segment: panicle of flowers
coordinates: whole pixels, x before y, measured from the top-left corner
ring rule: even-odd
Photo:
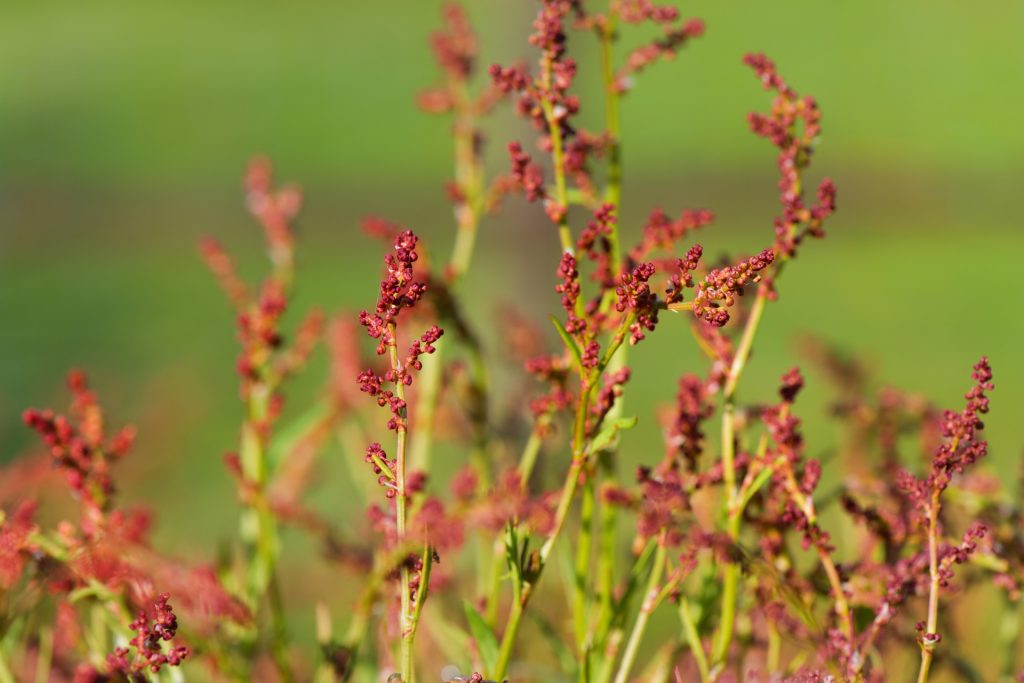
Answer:
[[[89,388],[86,376],[80,371],[72,371],[68,376],[68,385],[73,394],[72,413],[74,420],[49,410],[27,409],[23,415],[24,422],[38,433],[49,450],[54,465],[62,470],[70,487],[88,507],[97,511],[106,510],[114,488],[109,469],[110,464],[124,457],[131,449],[135,440],[135,428],[127,425],[111,437],[106,436],[102,411],[94,394]]]
[[[586,168],[586,156],[602,146],[596,137],[586,137],[582,144],[574,147],[572,143],[577,132],[570,119],[579,111],[579,99],[570,93],[577,67],[574,59],[565,56],[567,38],[565,22],[574,4],[565,0],[541,0],[541,7],[534,22],[534,32],[530,37],[530,43],[541,50],[538,75],[532,78],[523,66],[502,67],[496,64],[490,67],[489,72],[496,88],[504,93],[518,93],[517,112],[531,121],[535,129],[541,133],[539,144],[542,150],[553,153],[559,191],[555,197],[543,195],[539,170],[516,142],[509,146],[513,164],[513,176],[531,202],[545,197],[545,211],[552,222],[561,224],[568,210],[564,190],[564,174],[581,173]],[[571,152],[571,163],[565,152]]]
[[[752,282],[758,282],[761,272],[775,260],[776,256],[774,250],[766,249],[760,253],[733,266],[728,266],[711,270],[697,286],[697,292],[693,301],[693,312],[695,316],[714,326],[721,327],[729,321],[730,315],[727,309],[736,303],[736,297],[743,295],[745,286]],[[680,267],[691,265],[687,260]]]
[[[566,174],[575,184],[581,194],[587,201],[588,205],[599,201],[599,194],[595,184],[590,163],[592,159],[605,157],[612,143],[612,138],[608,132],[596,134],[581,128],[577,128],[574,134],[565,144],[563,159],[563,164]]]
[[[611,7],[623,22],[633,24],[638,24],[649,21],[659,24],[670,24],[680,17],[678,9],[671,5],[658,5],[650,0],[613,0]]]
[[[648,283],[656,271],[655,265],[649,262],[636,265],[631,272],[623,273],[620,278],[620,282],[615,291],[618,298],[615,307],[617,311],[622,312],[629,310],[634,315],[634,320],[630,325],[630,344],[634,345],[645,338],[645,332],[653,331],[658,321],[659,303],[657,297],[652,291]]]
[[[561,304],[567,315],[567,320],[565,326],[566,331],[571,335],[582,336],[587,329],[587,322],[577,314],[579,309],[581,289],[579,281],[579,273],[575,256],[567,252],[562,254],[557,273],[561,281],[555,287],[555,291],[561,294]]]
[[[285,279],[290,279],[294,253],[294,232],[291,223],[298,214],[302,205],[302,192],[296,185],[287,185],[278,189],[274,188],[273,170],[270,160],[265,157],[257,157],[250,164],[245,177],[246,201],[249,211],[260,223],[264,230],[271,260]]]
[[[905,470],[900,472],[898,483],[911,500],[926,516],[930,514],[937,498],[949,485],[955,475],[962,475],[965,470],[987,454],[987,441],[977,437],[984,426],[981,416],[989,411],[989,400],[987,393],[993,389],[992,372],[987,357],[982,357],[974,366],[971,378],[976,382],[965,395],[965,407],[960,413],[948,410],[943,413],[941,420],[941,434],[943,439],[932,458],[930,474],[924,479],[918,479]]]
[[[666,288],[665,303],[669,305],[683,302],[683,293],[685,289],[693,289],[695,285],[693,273],[699,268],[701,258],[703,254],[703,248],[699,243],[690,247],[684,257],[676,259],[676,267]]]
[[[766,89],[777,91],[769,114],[751,113],[748,118],[751,129],[754,133],[771,141],[778,150],[777,164],[780,174],[779,189],[783,212],[775,220],[775,249],[779,257],[792,258],[804,236],[823,237],[823,223],[835,210],[835,186],[829,178],[824,179],[818,187],[816,204],[809,207],[803,201],[802,173],[810,163],[815,143],[820,133],[820,110],[811,96],[800,97],[778,74],[774,62],[762,54],[747,54],[743,61],[754,70]]]
[[[436,32],[430,37],[436,61],[452,81],[466,81],[471,74],[479,51],[478,41],[470,25],[464,8],[455,2],[445,3],[442,9],[446,30]]]
[[[541,140],[541,147],[546,150],[552,150],[550,136],[555,130],[567,140],[575,132],[569,123],[569,118],[578,111],[579,99],[568,93],[576,73],[576,63],[574,59],[565,56],[567,37],[565,27],[565,20],[571,5],[564,0],[541,0],[541,7],[533,23],[534,31],[528,42],[541,50],[539,62],[539,75],[532,79],[523,66],[502,67],[496,64],[490,67],[489,72],[496,86],[504,92],[518,92],[517,112],[531,120],[536,129],[544,134]]]
[[[630,258],[636,263],[650,258],[657,251],[674,252],[677,243],[694,231],[713,223],[714,213],[705,209],[686,209],[674,220],[663,210],[658,207],[651,212],[643,227],[641,240],[630,252]]]
[[[199,245],[200,253],[207,267],[215,277],[231,303],[238,309],[243,309],[249,299],[250,293],[246,284],[237,273],[233,259],[220,242],[213,237],[207,236],[200,239]]]
[[[524,365],[526,371],[548,385],[548,393],[530,400],[530,408],[533,415],[538,424],[550,414],[567,409],[573,405],[574,397],[568,386],[570,375],[568,363],[560,356],[537,356],[526,361]]]
[[[593,218],[581,232],[576,245],[578,251],[586,255],[589,260],[593,262],[595,268],[591,278],[598,283],[603,291],[614,287],[614,271],[618,264],[611,264],[611,247],[609,236],[617,219],[614,213],[614,204],[604,203],[594,211]]]
[[[665,472],[655,475],[648,468],[642,467],[637,470],[637,480],[642,492],[640,508],[637,521],[637,536],[642,539],[652,538],[663,532],[667,533],[667,545],[676,545],[681,539],[678,528],[689,508],[689,498],[681,480],[675,472]]]
[[[376,353],[381,356],[397,345],[396,333],[398,317],[402,310],[411,309],[422,299],[427,290],[427,283],[414,280],[413,264],[419,259],[416,250],[418,239],[411,230],[406,230],[394,237],[393,252],[385,256],[386,273],[380,284],[378,301],[374,313],[363,311],[359,314],[359,321],[371,338],[378,340]],[[413,341],[403,359],[394,352],[390,366],[381,376],[372,369],[363,370],[356,379],[361,390],[374,398],[379,406],[390,408],[391,415],[387,427],[394,431],[404,430],[406,402],[397,391],[385,388],[385,383],[392,383],[396,388],[412,385],[414,373],[422,368],[421,355],[435,352],[435,345],[444,333],[438,325],[433,325],[417,339]]]
[[[7,517],[0,511],[0,589],[6,590],[11,588],[21,577],[26,564],[35,553],[36,549],[30,538],[36,526],[33,520],[37,506],[34,500],[27,500],[18,505],[11,516]]]
[[[395,342],[392,329],[401,310],[413,307],[424,295],[427,289],[427,283],[414,280],[413,265],[418,258],[416,250],[418,239],[411,230],[405,230],[395,237],[393,245],[394,251],[385,256],[386,275],[380,282],[379,295],[374,314],[364,311],[359,314],[360,324],[365,327],[370,337],[378,340],[377,355],[383,355]]]
[[[989,399],[986,393],[993,390],[992,373],[987,357],[982,357],[974,366],[972,374],[975,383],[965,395],[966,404],[962,412],[946,411],[943,416],[942,427],[942,435],[946,441],[939,448],[933,460],[933,486],[941,490],[947,486],[950,479],[954,474],[962,474],[965,469],[987,454],[987,441],[977,438],[977,433],[985,428],[981,416],[989,412]]]
[[[324,315],[314,309],[299,326],[294,344],[287,348],[281,324],[288,307],[294,263],[294,221],[302,206],[302,192],[292,184],[276,189],[271,162],[266,157],[258,157],[249,164],[245,177],[246,200],[249,211],[262,227],[272,268],[253,297],[250,287],[241,280],[227,251],[214,238],[206,237],[200,241],[200,251],[207,265],[238,312],[236,323],[241,350],[235,366],[242,379],[241,390],[243,400],[247,400],[256,384],[265,384],[275,389],[287,376],[302,368],[322,334]],[[272,390],[275,405],[280,405],[281,398]]]
[[[857,640],[848,591],[843,572],[832,556],[835,550],[829,533],[821,527],[813,495],[822,475],[821,463],[815,459],[803,459],[803,437],[799,430],[801,421],[792,414],[792,405],[805,383],[798,369],[794,368],[783,376],[779,392],[782,403],[765,409],[761,415],[775,446],[767,452],[765,461],[773,470],[773,486],[784,506],[779,522],[800,531],[802,548],[815,551],[829,583],[836,622],[827,632],[824,647],[829,659],[836,659],[843,669],[857,666],[855,651]]]
[[[543,175],[539,166],[534,162],[529,154],[523,151],[521,144],[517,142],[510,142],[507,147],[511,158],[512,167],[511,176],[517,186],[524,194],[529,202],[534,202],[547,197],[543,183]]]
[[[159,595],[153,603],[150,611],[142,610],[128,628],[137,634],[130,641],[132,648],[119,647],[106,659],[110,674],[118,673],[131,680],[146,680],[139,675],[148,672],[158,674],[164,666],[177,667],[189,654],[189,648],[183,644],[164,645],[175,639],[178,627],[177,619],[169,602],[170,594],[164,593]]]
[[[381,216],[373,215],[364,216],[360,223],[360,227],[364,234],[372,238],[388,243],[392,243],[402,231],[402,226]]]
[[[792,414],[791,408],[804,383],[803,377],[797,368],[793,368],[783,376],[779,392],[781,403],[763,409],[762,417],[774,443],[780,448],[780,453],[790,465],[798,464],[803,443],[803,439],[799,430],[800,420]],[[800,487],[807,494],[806,487]]]
[[[705,23],[699,19],[690,19],[673,26],[673,21],[678,17],[678,13],[670,20],[661,19],[672,14],[665,9],[673,10],[676,8],[659,8],[651,5],[650,19],[663,25],[663,35],[647,44],[634,49],[627,57],[624,65],[616,75],[615,85],[619,92],[626,92],[631,88],[633,75],[640,72],[660,58],[668,60],[674,59],[680,50],[691,40],[701,37],[705,31]]]
[[[714,413],[714,406],[710,398],[710,393],[704,380],[692,373],[687,373],[679,380],[676,403],[666,430],[666,440],[670,456],[677,454],[681,456],[688,471],[695,472],[704,447],[704,434],[702,424]],[[670,462],[677,463],[677,458],[671,457]]]
[[[586,431],[588,435],[594,434],[597,428],[603,421],[612,408],[616,400],[622,395],[623,387],[629,380],[631,376],[631,370],[628,366],[609,373],[603,378],[603,383],[590,410],[590,415],[586,427]]]

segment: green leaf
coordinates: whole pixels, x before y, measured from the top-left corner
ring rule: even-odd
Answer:
[[[470,627],[470,631],[476,643],[482,659],[485,671],[490,672],[495,670],[499,654],[499,645],[497,637],[471,603],[464,601],[464,610]]]
[[[585,370],[582,364],[582,352],[577,342],[567,331],[559,320],[555,317],[551,316],[551,320],[567,348],[572,353],[576,368],[581,377],[586,374]]]
[[[774,467],[769,466],[764,468],[756,475],[749,488],[745,490],[739,504],[739,509],[743,510],[760,489],[765,485],[772,475],[774,471]]]
[[[522,573],[523,559],[528,541],[520,549],[517,527],[511,523],[506,525],[505,534],[505,558],[513,582],[517,586],[522,580]]]
[[[588,453],[593,453],[607,448],[617,443],[617,439],[620,431],[633,428],[637,423],[637,416],[632,417],[618,418],[603,423],[601,428],[591,441],[590,445],[588,449]]]

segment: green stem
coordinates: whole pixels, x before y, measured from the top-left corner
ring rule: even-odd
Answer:
[[[612,206],[616,220],[612,223],[609,235],[609,256],[613,276],[617,276],[622,263],[619,223],[621,206],[622,170],[619,106],[620,100],[614,72],[613,47],[616,35],[617,9],[613,4],[607,14],[605,23],[597,28],[599,44],[605,107],[606,129],[609,140],[607,180],[605,190],[605,201]],[[613,614],[613,599],[617,508],[603,501],[600,508],[599,541],[597,579],[598,598],[600,602],[596,624],[597,646],[604,646],[604,640]],[[621,345],[609,361],[609,371],[614,372],[627,365],[628,346]],[[608,451],[599,463],[599,473],[615,480],[615,453]],[[609,412],[610,420],[621,416],[623,409],[623,397],[618,397]]]
[[[680,600],[679,611],[680,617],[683,627],[684,635],[695,660],[702,683],[707,683],[710,679],[710,668],[699,633],[690,611],[689,601],[685,597]],[[769,668],[769,672],[774,671]]]
[[[268,590],[268,599],[271,617],[271,641],[272,653],[275,664],[284,681],[294,680],[292,675],[287,653],[287,630],[284,615],[284,605],[278,577],[276,572],[271,575]]]
[[[644,601],[641,606],[625,649],[621,665],[613,683],[627,683],[630,672],[634,664],[645,631],[651,615],[665,595],[660,589],[660,585],[666,561],[665,533],[663,531],[656,550],[655,558],[645,591]]]
[[[599,522],[600,533],[599,538],[597,578],[597,589],[599,602],[598,617],[596,621],[596,635],[592,637],[596,647],[603,647],[614,612],[614,599],[615,543],[617,519],[617,509],[606,501],[601,503]],[[614,479],[610,458],[599,464],[603,475]]]
[[[732,541],[739,541],[741,517],[737,513],[739,494],[736,484],[735,457],[735,394],[739,380],[748,360],[763,314],[768,296],[760,289],[752,307],[723,390],[722,435],[721,443],[724,486],[726,490],[726,508],[728,523],[727,533]],[[739,565],[729,560],[723,569],[723,587],[718,636],[715,640],[712,652],[712,666],[716,671],[720,670],[727,657],[735,626],[736,610],[741,574]]]
[[[768,621],[768,648],[766,658],[767,669],[769,674],[778,672],[781,656],[781,636],[775,621]]]
[[[723,393],[726,400],[731,401],[734,395],[741,375],[749,359],[752,348],[764,311],[768,297],[763,291],[759,291],[751,308],[741,340],[730,368],[729,375]]]
[[[5,653],[2,647],[0,647],[0,683],[16,683],[16,682],[7,662]]]
[[[514,600],[505,633],[500,645],[499,654],[494,675],[497,680],[504,680],[510,663],[512,651],[525,609],[524,600],[528,600],[529,592],[524,592],[520,599]],[[510,633],[513,637],[508,637]]]
[[[589,655],[590,645],[588,637],[589,596],[588,585],[592,552],[593,522],[596,500],[596,489],[593,479],[593,473],[589,472],[584,482],[580,520],[580,533],[577,547],[574,577],[574,592],[573,611],[579,661],[584,665]]]
[[[560,244],[563,252],[575,255],[575,246],[568,224],[568,195],[566,178],[564,166],[564,143],[560,124],[549,101],[542,96],[541,103],[548,127],[552,148],[552,161],[555,180],[555,201],[561,209],[558,225]],[[542,77],[544,89],[551,89],[551,64],[547,61],[543,66]]]
[[[406,451],[408,430],[406,425],[408,417],[407,409],[403,409],[398,417],[400,421],[396,435],[396,532],[399,545],[404,545],[407,530],[407,509],[408,503],[406,487]],[[400,656],[401,679],[403,683],[413,683],[413,663],[410,582],[409,568],[403,561],[400,571],[400,608],[399,625],[401,637]],[[388,325],[389,340],[388,349],[392,370],[398,374],[401,367],[397,350],[396,327],[393,322]],[[405,384],[400,380],[395,382],[395,394],[400,401],[406,402]]]
[[[473,254],[480,220],[484,206],[484,179],[481,161],[477,152],[475,139],[476,121],[466,82],[460,80],[453,89],[456,95],[456,118],[454,128],[454,143],[455,181],[464,199],[456,208],[457,233],[445,276],[452,285],[468,271]]]
[[[498,663],[493,674],[496,679],[501,680],[506,676],[513,646],[517,638],[523,614],[533,592],[533,588],[539,580],[564,526],[584,466],[587,461],[584,445],[586,415],[592,387],[583,383],[580,398],[576,413],[573,443],[573,456],[556,510],[553,529],[539,550],[538,565],[534,576],[522,586],[518,586],[518,582],[513,581],[513,588],[516,593],[508,623],[501,642]]]
[[[536,422],[519,460],[518,470],[521,482],[521,486],[525,489],[528,485],[531,476],[544,439],[543,434],[551,423],[552,415],[548,411],[537,418]]]
[[[54,640],[53,627],[44,627],[40,629],[39,638],[39,644],[36,667],[35,676],[36,683],[44,683],[50,679]]]
[[[250,385],[246,403],[246,419],[242,428],[240,454],[243,476],[250,490],[247,506],[242,515],[241,534],[252,552],[249,569],[249,597],[257,606],[265,600],[268,609],[271,655],[280,676],[286,683],[293,680],[286,654],[287,629],[279,592],[277,588],[276,568],[279,551],[279,536],[276,521],[266,497],[267,475],[267,445],[268,435],[266,426],[270,413],[270,401],[274,391],[274,381],[269,377]]]

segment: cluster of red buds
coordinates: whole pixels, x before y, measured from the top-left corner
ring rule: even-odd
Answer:
[[[635,24],[647,19],[663,26],[663,36],[633,50],[628,56],[624,66],[617,74],[616,86],[622,93],[631,88],[633,74],[638,73],[659,59],[673,59],[682,48],[691,40],[701,37],[705,30],[705,23],[699,19],[690,19],[677,24],[678,14],[673,7],[657,7],[652,4],[647,12],[639,12],[629,18],[636,17]],[[624,13],[623,20],[630,21]]]
[[[965,395],[966,404],[962,412],[944,411],[941,422],[941,432],[943,439],[932,458],[931,471],[925,479],[918,479],[904,469],[900,472],[898,483],[926,518],[930,515],[936,499],[949,485],[955,475],[962,475],[966,469],[985,456],[987,452],[987,441],[978,438],[978,433],[984,426],[980,416],[988,412],[989,404],[987,393],[993,389],[992,374],[988,359],[983,357],[974,367],[972,374],[975,384]]]
[[[304,365],[320,337],[324,326],[324,315],[315,309],[301,322],[290,346],[286,346],[281,324],[288,307],[294,259],[294,229],[292,225],[302,206],[302,194],[298,188],[290,185],[275,190],[271,163],[265,157],[258,157],[251,162],[245,176],[246,201],[250,212],[263,229],[265,241],[272,266],[271,273],[258,288],[256,295],[237,273],[233,260],[221,244],[211,236],[200,240],[200,253],[238,313],[236,323],[241,351],[235,366],[242,380],[241,390],[243,399],[247,400],[255,385],[275,386]],[[270,418],[274,417],[281,404],[281,397],[275,393]]]
[[[820,237],[824,235],[823,223],[835,210],[835,186],[828,177],[819,184],[816,204],[808,208],[803,201],[802,172],[810,163],[815,143],[820,134],[820,110],[812,97],[800,97],[779,75],[773,62],[762,54],[747,54],[743,61],[754,70],[766,89],[777,92],[769,114],[753,113],[749,116],[751,131],[770,140],[779,151],[777,161],[780,176],[779,187],[782,214],[775,219],[776,242],[775,247],[778,256],[788,258],[795,256],[799,244],[804,236]]]
[[[667,429],[666,443],[669,448],[669,455],[680,454],[688,470],[694,471],[698,464],[698,460],[704,449],[704,434],[702,424],[713,415],[714,408],[707,386],[697,375],[690,373],[683,376],[679,381],[675,407]],[[670,456],[670,462],[676,463],[676,458]]]
[[[775,253],[769,248],[759,254],[739,263],[734,266],[728,266],[710,271],[697,286],[697,292],[693,301],[693,311],[695,315],[712,325],[720,327],[726,324],[730,317],[728,309],[736,303],[736,297],[743,295],[745,285],[758,281],[761,272],[767,268],[775,259]],[[680,267],[689,271],[691,263],[684,261]]]
[[[356,380],[361,390],[374,398],[379,406],[388,407],[391,413],[387,427],[395,432],[406,428],[405,417],[406,401],[397,392],[397,388],[412,385],[414,373],[422,368],[420,356],[435,352],[435,344],[444,333],[440,327],[433,325],[411,344],[404,359],[399,359],[396,349],[397,341],[396,336],[397,320],[401,310],[413,308],[427,292],[427,283],[414,279],[413,265],[418,258],[416,247],[418,239],[410,229],[398,234],[394,241],[394,251],[385,256],[386,275],[380,282],[379,296],[374,314],[362,310],[358,319],[370,337],[378,341],[376,352],[379,356],[392,351],[391,367],[381,376],[371,369],[366,369],[357,376]],[[384,389],[385,383],[391,383],[396,389]]]
[[[569,93],[577,71],[576,60],[566,56],[566,20],[572,8],[570,3],[563,0],[544,0],[533,25],[535,31],[530,37],[530,43],[541,50],[537,75],[531,77],[525,67],[492,65],[489,71],[495,85],[502,93],[517,93],[517,113],[529,119],[540,135],[539,148],[557,154],[555,174],[562,178],[567,171],[583,169],[588,152],[598,146],[592,136],[584,136],[581,146],[572,147],[577,132],[570,120],[579,110],[579,98]],[[558,180],[559,192],[554,196],[544,195],[539,169],[516,142],[509,146],[513,164],[513,176],[531,201],[546,197],[545,211],[553,223],[562,223],[569,209],[564,196],[564,180]],[[566,164],[567,150],[572,150],[573,168]]]
[[[649,215],[643,227],[641,240],[630,253],[630,258],[636,262],[643,261],[659,250],[670,253],[675,249],[677,244],[693,232],[712,223],[714,218],[713,212],[702,209],[686,209],[677,218],[673,219],[661,209],[655,209]]]
[[[189,654],[189,647],[180,644],[164,646],[174,639],[178,629],[177,620],[169,601],[169,594],[163,593],[157,597],[149,611],[142,610],[128,628],[137,634],[130,640],[131,647],[117,647],[107,658],[105,673],[86,666],[76,671],[76,683],[111,681],[121,677],[130,681],[144,681],[150,679],[145,673],[158,674],[164,666],[178,667]]]
[[[73,395],[71,414],[74,420],[49,410],[26,410],[23,415],[24,422],[38,433],[49,450],[54,466],[62,470],[72,491],[88,506],[101,510],[105,509],[114,488],[109,469],[111,463],[121,459],[129,452],[135,441],[135,428],[128,425],[110,437],[106,436],[103,414],[95,395],[89,388],[85,374],[75,370],[68,375],[68,385]]]

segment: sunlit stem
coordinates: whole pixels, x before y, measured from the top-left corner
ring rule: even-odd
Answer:
[[[404,407],[396,417],[399,421],[396,437],[395,470],[396,500],[396,528],[398,544],[404,544],[407,531],[406,453],[408,412]],[[409,568],[404,561],[400,569],[400,609],[399,624],[401,632],[401,643],[400,668],[403,683],[413,683],[413,641],[414,631],[412,624]],[[393,322],[388,324],[388,350],[392,371],[396,373],[395,396],[404,403],[406,399],[405,385],[401,380],[401,365],[398,357],[396,337],[396,327]]]
[[[658,541],[654,562],[647,583],[642,603],[628,641],[619,670],[613,683],[627,683],[629,675],[639,651],[639,647],[651,616],[664,596],[660,586],[666,562],[666,533],[663,531]]]
[[[736,484],[735,455],[735,394],[739,379],[748,360],[767,300],[767,292],[762,289],[758,293],[749,315],[723,390],[721,456],[728,517],[727,532],[731,540],[738,541],[740,533],[740,517],[732,513],[738,507],[739,493]],[[736,611],[741,570],[737,562],[729,561],[724,566],[719,630],[712,649],[711,665],[717,672],[727,657],[735,626]]]

